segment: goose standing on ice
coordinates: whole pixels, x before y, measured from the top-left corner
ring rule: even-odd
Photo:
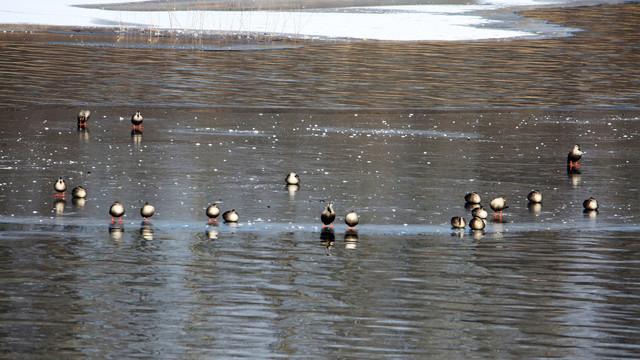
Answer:
[[[65,182],[62,178],[59,178],[54,185],[54,188],[57,192],[55,196],[58,200],[60,198],[65,199],[65,192],[67,188],[67,186]]]
[[[140,112],[141,111],[136,111],[136,113],[132,116],[131,121],[131,122],[133,125],[133,132],[140,131],[142,131],[143,127],[142,126],[143,118]]]

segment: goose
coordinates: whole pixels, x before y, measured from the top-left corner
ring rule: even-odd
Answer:
[[[85,129],[87,126],[87,122],[90,116],[90,111],[88,110],[81,110],[78,115],[77,118],[77,125],[78,129]]]
[[[135,132],[136,130],[140,131],[144,128],[142,126],[143,118],[140,112],[141,111],[136,111],[136,113],[132,116],[131,121],[131,122],[133,125],[133,131]]]
[[[233,223],[237,222],[239,218],[238,214],[235,209],[232,209],[232,210],[224,212],[222,216],[223,216],[223,220],[226,222]]]
[[[324,210],[322,211],[321,216],[321,220],[323,224],[323,229],[325,226],[332,227],[333,227],[332,224],[335,219],[336,215],[334,211],[332,203],[330,202]]]
[[[73,198],[82,199],[86,198],[87,194],[87,191],[81,186],[77,186],[72,189],[72,196]]]
[[[216,219],[219,215],[220,214],[220,210],[217,206],[216,204],[211,204],[206,210],[206,214],[209,218],[209,222],[217,222],[217,219]]]
[[[490,205],[491,209],[495,212],[494,217],[494,218],[498,217],[502,218],[502,210],[503,210],[509,207],[506,204],[506,197],[498,197],[491,200]]]
[[[485,228],[486,224],[484,219],[477,217],[473,217],[473,218],[469,223],[469,227],[473,230],[482,230]]]
[[[474,192],[472,192],[465,195],[465,199],[466,203],[473,204],[478,204],[481,202],[481,198],[480,195]]]
[[[583,202],[583,206],[585,209],[586,210],[597,210],[599,206],[596,200],[592,197],[591,197]]]
[[[482,219],[486,219],[488,215],[488,213],[481,205],[480,207],[473,209],[471,213],[473,217],[478,217]]]
[[[153,216],[155,212],[155,208],[147,202],[146,202],[144,206],[142,207],[140,211],[142,217],[143,216],[145,218],[145,222],[146,224],[149,220],[149,218]]]
[[[300,181],[300,177],[295,172],[291,172],[286,176],[285,180],[287,185],[298,185]]]
[[[569,169],[577,168],[579,165],[577,161],[581,159],[582,155],[586,153],[581,150],[579,145],[577,143],[573,148],[568,154],[567,160],[569,164]]]
[[[542,201],[542,194],[537,190],[533,190],[528,194],[527,198],[530,203],[541,203]]]
[[[463,217],[459,216],[455,216],[451,218],[451,226],[454,228],[459,229],[463,229],[466,225],[466,223]]]
[[[122,223],[122,216],[123,216],[125,212],[125,208],[124,207],[121,203],[117,202],[115,202],[110,208],[109,212],[112,217],[111,222],[115,222],[115,217],[119,217],[119,218],[118,222]]]
[[[359,222],[359,218],[356,212],[354,211],[349,211],[345,216],[345,222],[348,226],[348,229],[352,229],[352,227],[355,231],[355,227]]]
[[[55,196],[57,199],[60,198],[65,199],[65,192],[67,188],[67,186],[65,182],[62,178],[59,178],[54,185],[54,188],[57,192]]]

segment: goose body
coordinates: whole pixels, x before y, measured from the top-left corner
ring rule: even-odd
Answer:
[[[473,215],[471,216],[477,217],[482,219],[486,219],[488,215],[488,213],[481,205],[480,207],[473,209],[471,213]]]
[[[155,213],[155,208],[147,202],[140,210],[141,216],[145,218],[145,222],[148,222],[148,219],[154,215]]]
[[[352,211],[348,212],[345,217],[345,222],[348,226],[348,228],[354,228],[355,230],[355,226],[359,223],[359,218],[356,212]]]
[[[506,204],[506,197],[498,197],[491,200],[490,205],[491,209],[495,212],[494,217],[502,217],[502,210],[503,210],[509,207]]]
[[[474,192],[472,192],[465,195],[465,202],[471,204],[478,204],[481,202],[481,198],[480,195]]]
[[[530,203],[541,203],[542,201],[542,194],[537,190],[533,190],[528,194],[527,198]]]
[[[112,218],[111,222],[115,222],[115,217],[119,217],[119,222],[121,223],[122,221],[121,217],[123,216],[125,212],[125,208],[124,207],[121,203],[117,202],[115,202],[110,208],[109,213],[112,217]]]
[[[136,111],[136,113],[132,116],[131,121],[131,122],[133,125],[133,131],[140,130],[142,130],[143,127],[142,126],[143,118],[140,112],[141,111]]]
[[[567,160],[569,164],[570,169],[579,167],[578,162],[581,158],[584,153],[580,148],[580,147],[577,143],[573,148],[568,154]]]
[[[87,192],[82,186],[78,186],[72,189],[72,194],[73,198],[77,198],[82,199],[86,198],[87,194]]]
[[[60,198],[64,199],[65,197],[65,192],[67,188],[67,186],[65,182],[62,178],[59,178],[54,184],[54,188],[57,192],[55,196],[56,198]]]
[[[473,218],[469,223],[469,227],[473,230],[483,230],[486,226],[485,220],[481,218],[477,217],[473,217]]]
[[[327,226],[332,227],[332,225],[331,225],[335,219],[336,216],[332,203],[329,203],[326,208],[322,211],[321,216],[321,220],[323,224],[323,227]]]
[[[216,219],[219,215],[220,214],[220,210],[217,206],[216,204],[211,204],[206,210],[206,214],[209,218],[209,222],[217,222],[217,219]]]
[[[234,223],[238,221],[239,217],[239,216],[235,209],[229,211],[227,211],[223,213],[223,220],[226,222]]]
[[[287,185],[298,185],[300,181],[300,177],[295,172],[291,172],[286,176],[285,180]]]
[[[77,123],[78,129],[82,129],[86,128],[88,119],[89,119],[90,115],[90,111],[88,110],[81,110],[78,115],[77,118]]]
[[[591,197],[583,202],[583,206],[585,209],[586,210],[597,210],[599,206],[596,200],[592,197]]]
[[[466,223],[463,217],[459,216],[454,216],[456,217],[452,217],[451,221],[451,225],[452,227],[457,229],[461,229],[465,228],[466,224]]]

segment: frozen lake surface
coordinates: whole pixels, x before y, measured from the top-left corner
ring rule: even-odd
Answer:
[[[75,359],[96,358],[184,359],[189,358],[403,358],[636,358],[638,351],[639,248],[639,95],[638,3],[614,6],[549,9],[524,13],[529,17],[584,30],[571,37],[442,43],[393,43],[157,38],[95,30],[0,33],[0,295],[0,353],[3,358]],[[452,231],[449,221],[454,215],[471,219],[463,195],[478,191],[485,207],[493,196],[506,196],[509,207],[500,222],[490,218],[484,232]],[[209,224],[204,210],[212,202],[241,214],[238,224]],[[56,200],[53,183],[62,176],[70,189],[80,185],[88,190],[87,201]],[[578,171],[567,171],[566,155],[576,142],[586,151]],[[319,216],[330,200],[339,215],[332,230],[322,229]],[[108,209],[115,200],[125,204],[124,223],[111,225]],[[76,116],[81,109],[91,109],[87,131],[76,130]],[[357,231],[348,231],[343,218],[350,209],[360,213]],[[286,188],[283,177],[292,170],[302,177],[299,188]],[[592,196],[601,204],[598,213],[583,213],[582,201]],[[149,224],[143,222],[139,210],[146,201],[157,209]],[[525,196],[535,188],[543,193],[542,206],[529,206]],[[144,117],[142,133],[132,133],[131,117],[138,110]]]

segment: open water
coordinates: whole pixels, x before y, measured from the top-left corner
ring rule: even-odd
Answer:
[[[378,358],[383,359],[468,358],[636,358],[640,350],[639,167],[640,44],[636,28],[638,4],[533,11],[526,15],[585,29],[574,36],[549,39],[443,43],[235,41],[144,40],[103,33],[5,33],[0,35],[0,353],[3,358],[22,359],[146,358],[151,359],[246,358]],[[509,207],[500,222],[490,218],[484,232],[452,231],[449,222],[452,216],[470,217],[463,195],[478,191],[486,208],[491,197],[506,196]],[[81,184],[89,193],[86,202],[55,199],[53,184],[61,176],[70,189]],[[224,210],[237,209],[239,224],[208,224],[204,209],[214,201]],[[331,200],[339,214],[332,230],[322,229],[318,215]],[[578,171],[567,171],[566,155],[576,142],[586,151]],[[124,224],[111,225],[108,208],[116,200],[126,205]],[[85,107],[92,111],[87,131],[77,131],[74,117]],[[361,214],[357,231],[347,231],[343,218],[349,209]],[[131,134],[130,116],[137,110],[145,117],[142,134]],[[528,206],[525,195],[534,188],[543,192],[541,207]],[[286,188],[283,176],[293,170],[302,178],[299,188]],[[158,210],[146,225],[138,213],[145,201]],[[583,213],[582,202],[592,196],[601,204],[598,213]]]

